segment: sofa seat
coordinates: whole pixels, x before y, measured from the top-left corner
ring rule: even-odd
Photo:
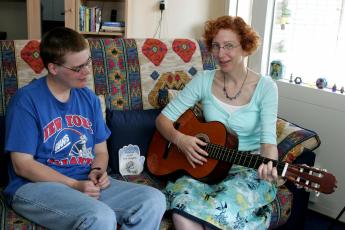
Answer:
[[[33,230],[46,229],[26,219],[13,211],[5,202],[3,195],[0,196],[1,208],[0,206],[1,224],[0,229],[4,230],[21,229]],[[271,220],[271,228],[275,228],[285,223],[289,217],[291,211],[292,193],[283,185],[278,191],[277,198],[273,204],[273,212]],[[165,185],[164,181],[158,179],[152,176],[148,173],[145,170],[142,174],[134,176],[122,176],[119,174],[110,174],[110,176],[116,179],[123,180],[131,182],[143,184],[155,187],[159,189],[163,189]],[[173,229],[172,221],[170,215],[167,213],[162,220],[160,230],[166,230]]]
[[[147,110],[163,108],[199,71],[217,69],[215,61],[201,40],[189,39],[139,39],[109,38],[105,39],[99,38],[88,38],[92,61],[92,72],[87,86],[98,95],[102,103],[104,116],[106,120],[106,108],[110,111],[122,111],[126,113],[133,111],[140,113]],[[0,122],[4,120],[7,105],[17,89],[46,74],[47,73],[39,56],[39,40],[0,40]],[[305,150],[312,150],[318,147],[320,142],[316,133],[293,124],[283,119],[277,119],[277,139],[279,155],[279,159],[294,162],[307,154],[311,160],[307,162],[303,160],[299,161],[313,166],[315,156],[313,152]],[[280,187],[277,197],[273,204],[273,212],[270,229],[276,228],[281,225],[288,223],[291,229],[302,227],[291,223],[301,223],[297,219],[301,221],[308,201],[309,193],[302,190],[295,191],[295,186],[289,183],[289,188],[284,186]],[[40,229],[42,228],[17,215],[9,208],[5,204],[3,197],[1,195],[1,224],[0,229]],[[111,165],[113,173],[109,173],[112,177],[124,180],[147,184],[161,189],[165,184],[149,175],[146,171],[138,176],[121,177]],[[3,149],[3,141],[5,125],[1,123],[0,128],[0,192],[6,182],[6,164]],[[168,215],[162,222],[161,229],[169,229],[171,225],[171,220]],[[109,150],[112,165],[116,161],[117,150]],[[137,131],[139,127],[131,127]],[[116,129],[111,131],[116,134]],[[129,139],[134,135],[128,135]],[[302,207],[297,203],[303,203]],[[143,156],[147,153],[142,151]],[[118,135],[113,139],[117,140]]]

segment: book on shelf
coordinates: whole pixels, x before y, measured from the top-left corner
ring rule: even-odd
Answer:
[[[102,18],[102,13],[100,8],[96,8],[96,28],[95,28],[97,32],[100,31],[101,24]]]
[[[101,17],[102,15],[101,8],[97,7],[98,6],[89,7],[82,5],[80,5],[79,12],[79,30],[82,32],[97,32],[100,30],[101,24]]]
[[[117,22],[111,21],[103,21],[102,24],[102,26],[108,26],[121,27],[125,27],[125,22],[121,21],[115,21]]]
[[[101,30],[99,31],[106,32],[124,32],[125,30],[125,23],[123,22],[109,22],[105,21],[107,22],[102,22]]]
[[[125,27],[106,27],[102,26],[100,31],[103,32],[123,32],[125,31]]]

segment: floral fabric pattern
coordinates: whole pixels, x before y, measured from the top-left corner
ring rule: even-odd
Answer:
[[[257,174],[255,170],[239,166],[233,166],[229,172],[227,178],[218,184],[210,185],[201,182],[187,176],[180,177],[175,183],[169,182],[164,192],[167,198],[167,208],[182,215],[195,217],[198,222],[221,229],[245,230],[248,229],[267,229],[270,224],[272,208],[271,202],[275,199],[277,188],[269,182],[257,178]]]

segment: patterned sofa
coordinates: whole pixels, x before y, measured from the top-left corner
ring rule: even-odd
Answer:
[[[135,112],[161,108],[199,71],[216,68],[216,64],[201,41],[189,39],[172,39],[168,40],[150,39],[112,39],[88,38],[92,59],[92,66],[93,72],[90,77],[89,86],[99,96],[104,108],[110,111]],[[6,162],[8,157],[4,153],[4,118],[8,102],[17,89],[27,84],[34,79],[46,74],[39,56],[38,47],[40,41],[32,40],[5,40],[0,42],[0,135],[0,158],[1,182],[0,191],[2,191],[7,181],[6,172]],[[313,166],[315,154],[311,151],[320,145],[319,137],[313,132],[297,126],[282,119],[278,119],[277,128],[278,146],[280,159],[296,163],[305,163]],[[307,207],[309,193],[298,189],[292,184],[288,182],[279,188],[278,195],[273,205],[274,209],[270,228],[282,228],[286,229],[303,228],[304,212]],[[2,195],[0,208],[1,222],[0,229],[44,229],[18,215],[8,207]],[[165,181],[154,177],[145,171],[137,176],[121,176],[111,164],[108,173],[116,178],[157,187],[163,189]],[[168,215],[162,220],[161,229],[171,229],[171,222]],[[116,161],[117,150],[110,150],[111,161]],[[145,150],[141,154],[146,155]]]

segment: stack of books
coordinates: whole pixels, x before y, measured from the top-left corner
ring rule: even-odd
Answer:
[[[102,22],[101,28],[100,31],[105,32],[124,32],[125,30],[125,22],[118,22],[104,21],[106,22]]]

